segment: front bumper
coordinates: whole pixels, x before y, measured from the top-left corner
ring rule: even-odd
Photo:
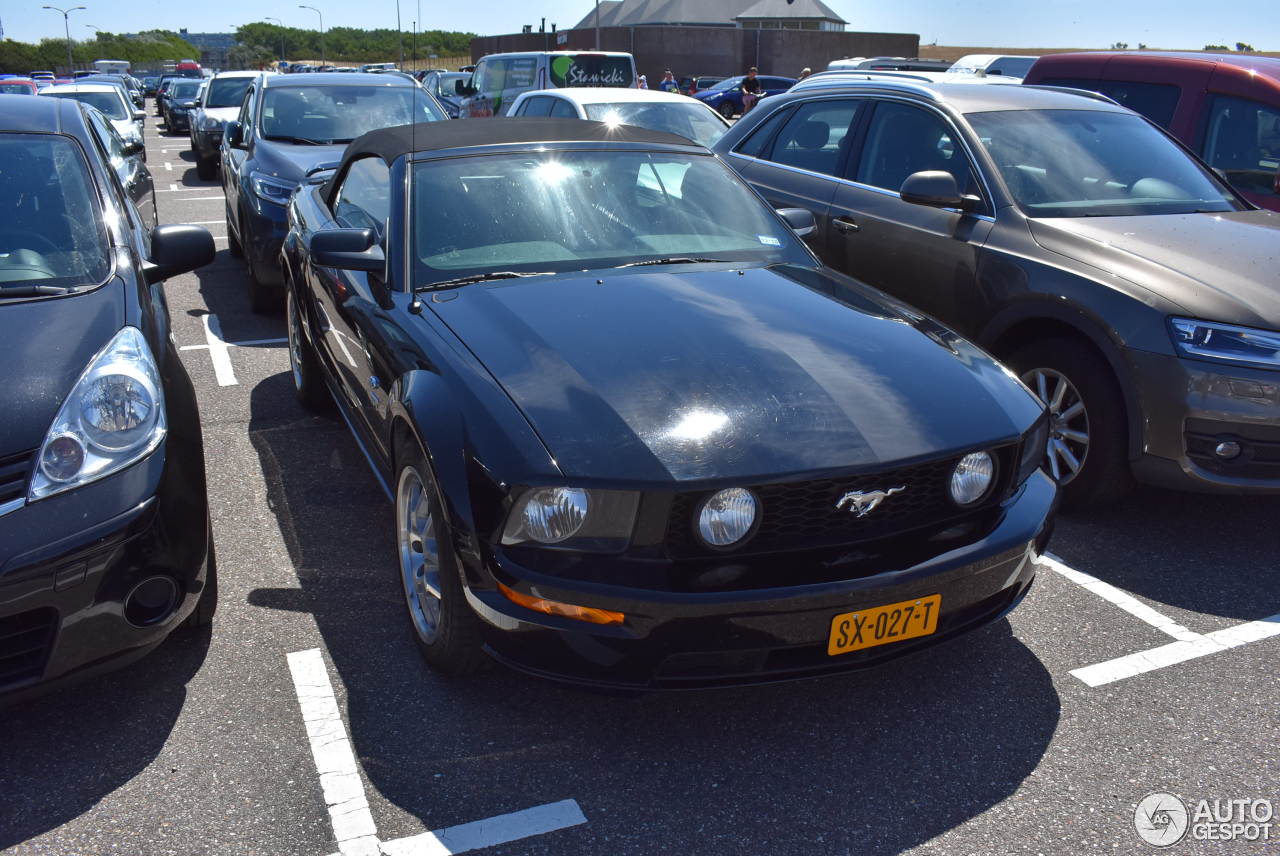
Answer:
[[[1135,475],[1144,482],[1182,490],[1231,493],[1280,493],[1280,373],[1218,364],[1141,351],[1130,352],[1145,419],[1142,456],[1134,465]],[[1231,459],[1219,458],[1212,449],[1225,440],[1239,443],[1242,453]]]
[[[220,149],[223,133],[221,123],[215,129],[204,129],[197,123],[192,132],[195,149],[198,157],[203,160],[219,160]]]
[[[154,648],[191,612],[203,591],[209,535],[202,460],[191,460],[191,445],[168,439],[150,456],[114,476],[24,506],[0,518],[0,697],[9,700],[124,664]],[[169,576],[177,585],[177,599],[163,616],[141,627],[125,618],[125,600],[136,584],[153,576]]]
[[[167,126],[170,132],[188,130],[190,121],[189,114],[185,112],[176,110],[169,113],[167,121]]]
[[[998,524],[983,538],[910,567],[837,582],[762,590],[688,593],[659,592],[568,581],[523,569],[499,554],[480,570],[480,581],[467,587],[468,600],[482,619],[487,649],[496,659],[522,671],[575,684],[627,690],[680,689],[772,682],[862,669],[931,646],[997,620],[1020,602],[1034,579],[1033,555],[1047,545],[1057,490],[1045,475],[1037,473],[1006,503]],[[830,657],[827,652],[828,634],[836,614],[934,594],[942,597],[937,630],[931,635]],[[496,591],[495,581],[536,597],[621,612],[627,616],[623,625],[601,626],[545,615],[518,606]]]

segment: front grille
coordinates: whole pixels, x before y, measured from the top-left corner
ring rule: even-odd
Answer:
[[[55,633],[58,618],[56,610],[46,607],[0,618],[0,688],[41,677]]]
[[[37,452],[33,450],[4,457],[0,457],[0,506],[21,498],[26,495],[32,460]]]
[[[750,486],[761,502],[759,529],[737,554],[813,548],[870,541],[936,525],[940,526],[974,514],[998,502],[1007,485],[1012,457],[1008,450],[997,450],[997,483],[987,499],[970,509],[958,509],[950,499],[948,484],[951,473],[961,456],[893,469],[813,481]],[[673,502],[668,523],[668,546],[673,557],[724,555],[703,545],[695,533],[695,514],[701,502],[715,491],[679,494]],[[836,505],[846,492],[884,490],[897,487],[906,489],[885,499],[878,507],[860,519],[847,508],[838,511]]]

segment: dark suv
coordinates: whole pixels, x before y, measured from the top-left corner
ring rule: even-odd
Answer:
[[[1256,209],[1157,126],[1101,95],[1043,87],[877,81],[851,82],[796,90],[769,100],[723,136],[714,148],[776,207],[806,207],[818,217],[811,245],[829,264],[924,309],[1003,359],[1049,406],[1055,420],[1045,466],[1064,486],[1064,501],[1079,506],[1118,497],[1133,479],[1185,488],[1280,493],[1280,215]]]

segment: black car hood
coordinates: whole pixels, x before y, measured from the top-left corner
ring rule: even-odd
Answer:
[[[266,140],[259,138],[255,143],[253,155],[257,170],[286,181],[300,182],[305,178],[307,171],[323,163],[334,163],[340,161],[346,144],[326,145],[308,145]]]
[[[93,358],[123,326],[125,310],[121,287],[114,281],[91,292],[62,297],[31,300],[0,300],[0,333],[8,382],[0,387],[0,457],[36,449],[41,445],[71,387]]]
[[[1041,411],[1038,403],[1011,375],[974,347],[927,319],[909,319],[877,292],[814,270],[797,268],[731,269],[702,266],[674,270],[609,272],[601,276],[563,275],[465,287],[428,303],[482,361],[530,421],[566,476],[647,481],[758,477],[878,464],[988,444],[1026,430]]]
[[[1122,277],[1171,302],[1177,310],[1196,317],[1246,325],[1280,328],[1280,214],[1262,210],[1224,213],[1029,220],[1032,236],[1045,248]]]

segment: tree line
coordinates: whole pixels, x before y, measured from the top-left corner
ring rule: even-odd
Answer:
[[[375,62],[399,61],[402,48],[405,59],[412,57],[415,36],[406,26],[406,30],[384,29],[367,30],[335,26],[323,33],[323,56],[332,64],[351,64]],[[321,33],[317,30],[283,27],[274,24],[255,22],[239,27],[235,32],[237,42],[246,49],[244,55],[268,61],[281,58],[282,50],[284,59],[319,59],[322,55]],[[451,31],[427,30],[416,33],[417,57],[424,58],[432,54],[447,56],[468,54],[475,34]]]
[[[95,38],[81,41],[72,40],[72,57],[76,67],[90,67],[93,61],[99,59],[127,60],[135,67],[158,65],[167,60],[199,59],[200,51],[175,33],[161,30],[152,30],[125,36],[99,30]],[[23,73],[41,69],[69,71],[65,68],[68,44],[65,39],[46,38],[35,44],[6,39],[0,43],[0,73]]]

